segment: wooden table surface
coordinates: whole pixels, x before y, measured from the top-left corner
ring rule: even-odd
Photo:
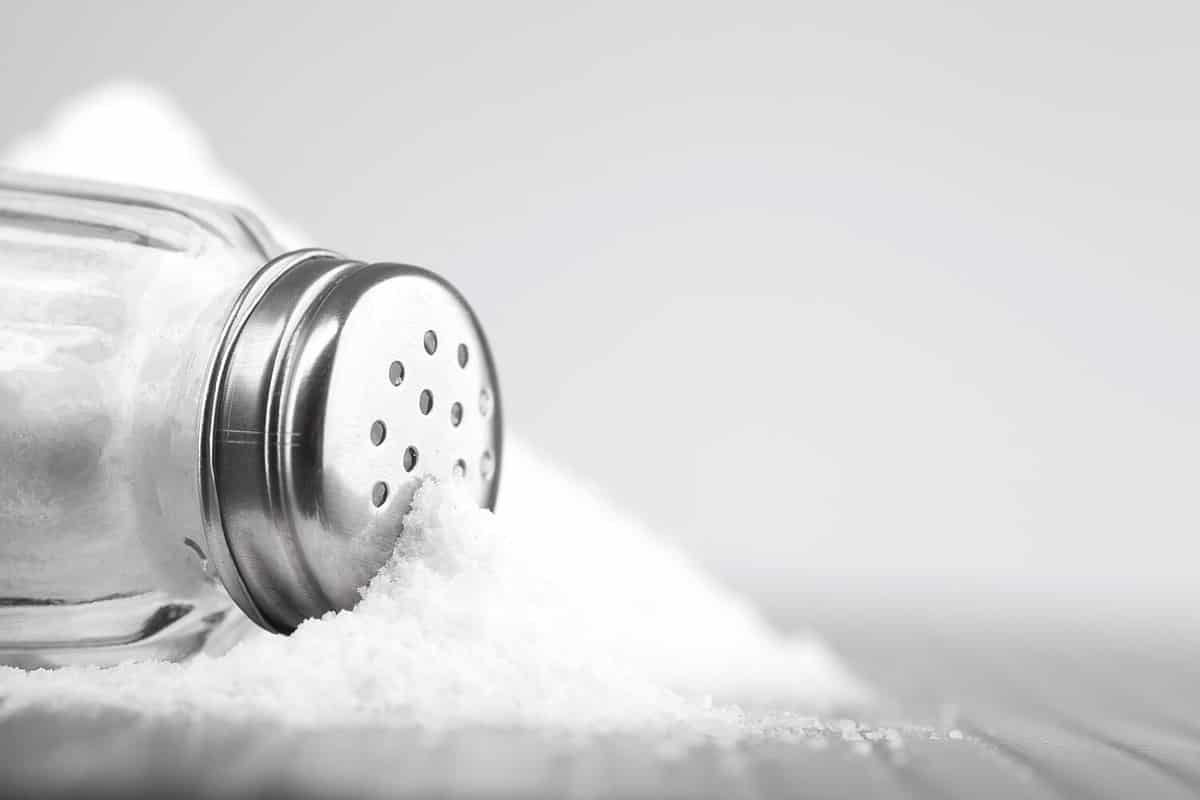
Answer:
[[[659,742],[636,736],[605,736],[582,745],[532,732],[465,730],[433,740],[416,731],[363,727],[306,731],[198,720],[147,720],[117,712],[58,714],[26,711],[0,721],[0,779],[8,794],[122,796],[169,792],[175,796],[583,797],[1044,798],[1200,798],[1200,625],[1156,617],[1020,613],[908,613],[902,608],[832,608],[810,597],[802,604],[807,612],[776,611],[780,624],[818,627],[859,674],[880,689],[880,706],[858,715],[864,733],[828,719],[829,731],[794,741],[759,737],[729,749],[706,743],[666,759]],[[872,735],[887,728],[900,731],[900,745]]]

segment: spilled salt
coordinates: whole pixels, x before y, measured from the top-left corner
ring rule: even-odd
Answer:
[[[115,706],[153,714],[193,714],[240,718],[273,718],[301,725],[369,721],[443,729],[472,725],[524,726],[586,732],[688,726],[737,728],[744,716],[734,703],[747,698],[810,711],[855,698],[857,688],[818,641],[781,639],[762,624],[752,611],[693,571],[679,555],[643,536],[637,526],[596,502],[518,444],[509,454],[514,503],[497,515],[479,508],[452,487],[427,480],[417,492],[392,558],[364,590],[357,608],[308,621],[289,637],[255,634],[221,657],[200,656],[188,663],[143,662],[108,668],[70,668],[34,671],[0,669],[0,688],[8,712],[30,706]]]
[[[116,706],[146,713],[269,719],[315,725],[370,721],[443,729],[474,725],[519,725],[587,732],[668,727],[742,729],[748,722],[742,706],[773,708],[775,727],[795,729],[785,712],[812,713],[861,702],[867,693],[820,640],[810,636],[782,636],[770,628],[752,606],[694,567],[685,557],[531,450],[517,436],[508,437],[498,515],[476,508],[445,486],[426,482],[416,496],[393,558],[365,589],[357,608],[307,622],[288,638],[255,632],[222,657],[200,656],[185,664],[154,662],[30,672],[0,667],[0,714],[34,706]],[[138,85],[101,87],[62,108],[47,130],[23,140],[1,159],[12,166],[134,182],[244,203],[250,195],[216,163],[199,133],[165,96]],[[281,230],[294,246],[304,240]]]

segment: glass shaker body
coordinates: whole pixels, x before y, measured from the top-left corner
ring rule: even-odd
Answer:
[[[219,647],[243,621],[205,556],[195,453],[200,411],[215,347],[234,300],[250,278],[281,249],[249,213],[192,198],[0,171],[0,662],[30,667],[80,662],[103,663],[145,657],[181,658],[204,647]]]
[[[360,590],[392,554],[413,492],[425,478],[454,482],[481,507],[495,504],[502,453],[500,402],[493,358],[478,320],[461,295],[441,277],[415,266],[354,261],[321,249],[284,253],[251,214],[198,199],[142,190],[0,171],[0,663],[30,667],[154,658],[180,659],[201,650],[218,651],[254,625],[283,634],[328,611],[353,608]]]

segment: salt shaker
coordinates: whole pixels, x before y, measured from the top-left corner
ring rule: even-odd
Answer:
[[[224,630],[247,618],[270,631],[288,633],[305,619],[354,606],[361,588],[390,556],[414,490],[424,477],[456,482],[483,507],[495,504],[502,452],[500,403],[493,359],[478,320],[458,292],[434,273],[407,265],[358,262],[321,249],[283,252],[262,225],[245,211],[185,196],[0,170],[0,662],[30,667],[188,656],[212,646]]]

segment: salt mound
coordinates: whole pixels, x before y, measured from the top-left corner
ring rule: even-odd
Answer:
[[[737,706],[712,706],[711,693],[773,695],[776,703],[813,709],[853,697],[855,687],[819,643],[781,643],[748,609],[710,584],[672,552],[640,536],[637,528],[592,500],[519,447],[511,456],[517,485],[512,506],[496,517],[450,487],[427,480],[417,493],[391,560],[363,591],[358,607],[306,622],[289,637],[256,634],[220,658],[200,656],[185,665],[148,661],[112,667],[29,671],[0,668],[0,688],[8,713],[30,706],[115,706],[153,714],[215,715],[231,718],[273,718],[293,723],[324,725],[366,721],[419,726],[434,730],[473,725],[503,725],[590,732],[633,729],[738,728],[743,718]]]
[[[495,518],[449,488],[428,481],[418,492],[392,559],[363,592],[363,599],[353,612],[333,613],[305,623],[290,637],[257,635],[220,658],[201,657],[184,666],[150,661],[108,669],[4,670],[0,682],[9,707],[28,705],[113,705],[154,714],[213,714],[229,717],[271,717],[302,724],[333,724],[349,721],[380,721],[434,728],[487,724],[602,729],[684,719],[705,710],[657,683],[624,659],[605,626],[590,626],[589,614],[596,611],[562,596],[537,563],[527,563]]]
[[[590,731],[667,726],[737,728],[743,717],[735,702],[812,712],[862,701],[866,693],[818,639],[782,637],[770,629],[753,608],[693,567],[686,559],[510,435],[506,445],[498,515],[477,509],[448,487],[427,482],[417,494],[393,559],[366,588],[358,608],[307,622],[289,638],[256,633],[221,658],[199,657],[184,665],[150,662],[105,669],[81,668],[31,672],[0,668],[3,714],[33,705],[117,705],[157,714],[269,717],[307,725],[367,720],[440,729],[465,725],[520,725]],[[239,202],[249,197],[244,188],[218,166],[189,122],[161,95],[137,86],[123,85],[99,90],[63,108],[48,131],[24,140],[2,160],[19,168],[63,171],[99,179],[139,182]],[[294,247],[301,238],[284,234]]]

